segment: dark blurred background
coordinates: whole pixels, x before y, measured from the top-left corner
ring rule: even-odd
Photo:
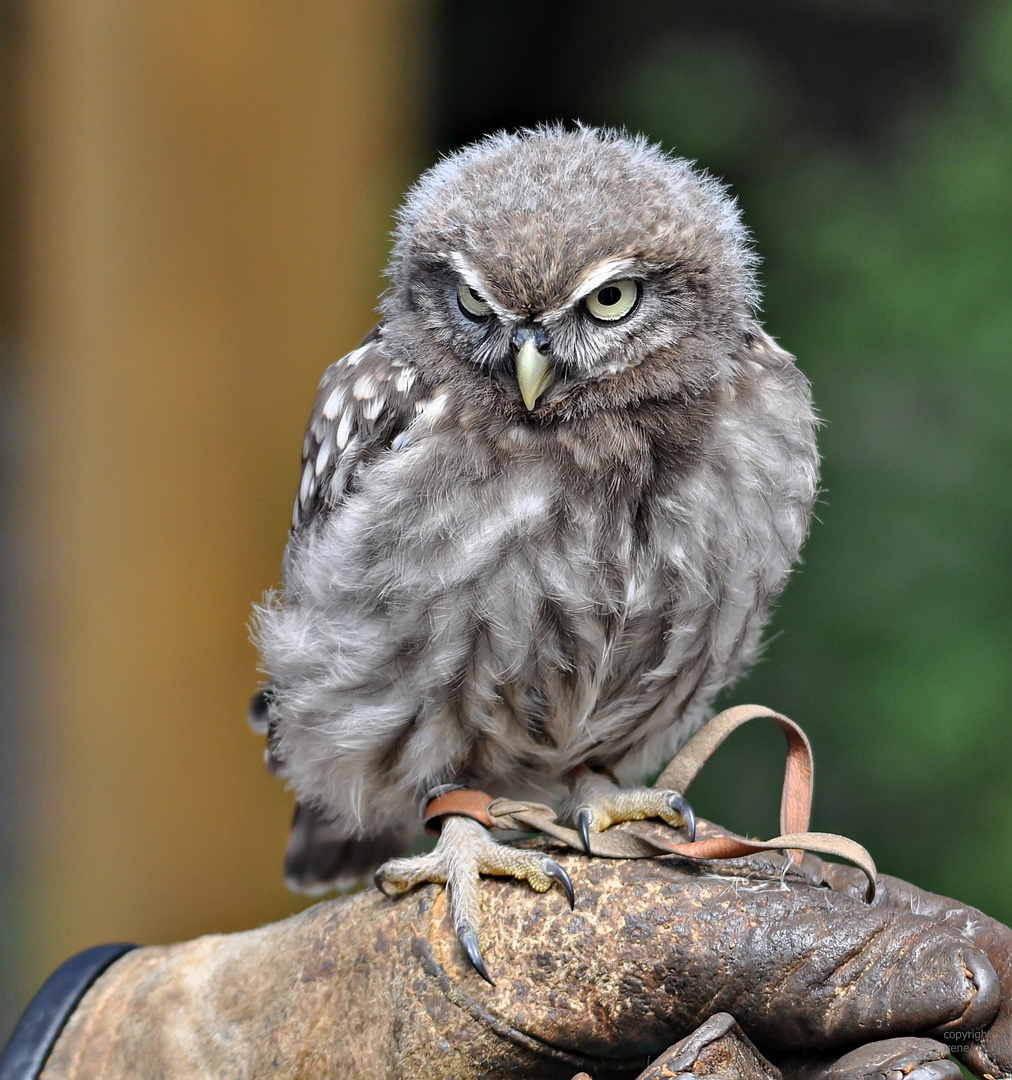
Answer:
[[[303,425],[320,371],[369,329],[397,193],[438,154],[491,130],[558,119],[628,127],[698,161],[733,185],[763,257],[764,322],[810,377],[823,418],[824,493],[803,566],[778,609],[765,660],[724,702],[757,700],[793,715],[810,733],[819,763],[814,828],[848,833],[871,849],[881,867],[1012,920],[1012,724],[1012,483],[1012,5],[980,0],[689,0],[438,2],[163,0],[128,4],[0,0],[0,774],[0,1037],[45,973],[70,952],[102,940],[164,941],[267,922],[302,906],[282,889],[279,866],[291,798],[262,772],[259,745],[241,719],[257,673],[244,627],[250,603],[278,577]],[[744,832],[774,832],[782,751],[773,729],[741,732],[693,790],[698,810]]]

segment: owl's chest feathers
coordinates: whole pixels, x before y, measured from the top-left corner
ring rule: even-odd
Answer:
[[[291,760],[301,753],[329,803],[342,802],[320,761],[354,759],[377,775],[396,779],[409,803],[415,789],[463,774],[518,792],[585,762],[617,765],[629,778],[659,761],[673,739],[702,719],[710,698],[740,670],[757,645],[770,600],[782,587],[807,528],[817,471],[810,416],[795,420],[791,408],[755,407],[756,395],[737,395],[714,423],[694,426],[694,438],[670,437],[679,420],[614,418],[583,433],[501,424],[494,431],[463,425],[449,404],[414,437],[370,460],[341,509],[294,539],[286,565],[285,602],[265,612],[261,641],[271,674],[301,736],[283,747]]]
[[[691,510],[702,469],[720,465],[701,460],[699,445],[658,445],[644,425],[600,423],[588,438],[575,427],[546,432],[519,424],[461,442],[458,432],[418,443],[400,462],[388,461],[382,487],[366,485],[358,498],[385,502],[382,518],[393,528],[364,570],[363,588],[383,597],[382,616],[393,635],[414,642],[412,656],[397,669],[397,679],[413,684],[424,712],[462,726],[471,741],[466,768],[481,776],[518,768],[554,772],[590,757],[615,760],[607,745],[618,746],[660,702],[688,658],[699,652],[698,633],[714,600],[713,579],[704,571],[712,540],[707,521]],[[681,617],[681,638],[672,640],[672,623]]]
[[[612,424],[603,416],[597,425],[568,425],[548,430],[521,423],[504,424],[497,430],[433,441],[426,469],[415,471],[422,483],[420,529],[410,542],[451,557],[474,590],[476,605],[494,619],[499,608],[514,610],[524,589],[536,596],[540,605],[556,604],[590,618],[611,619],[629,607],[638,575],[654,573],[664,564],[663,539],[651,526],[660,499],[671,495],[694,469],[699,448],[687,445],[677,463],[661,457],[648,432],[630,422]],[[490,585],[506,575],[501,596],[490,592]],[[440,522],[435,535],[429,529],[434,521]]]

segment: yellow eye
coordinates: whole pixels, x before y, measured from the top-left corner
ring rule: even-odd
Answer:
[[[492,314],[492,310],[490,306],[481,295],[468,285],[461,283],[457,289],[458,302],[465,313],[475,318],[484,318]]]
[[[588,313],[595,319],[606,322],[615,322],[629,315],[635,307],[639,297],[639,285],[631,279],[621,279],[606,283],[595,290],[586,297],[585,304]]]

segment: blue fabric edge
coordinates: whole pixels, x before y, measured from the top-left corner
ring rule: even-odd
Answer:
[[[0,1057],[0,1080],[37,1080],[62,1030],[84,995],[102,973],[121,957],[136,948],[135,944],[115,943],[91,947],[71,957],[52,973],[28,1005]]]

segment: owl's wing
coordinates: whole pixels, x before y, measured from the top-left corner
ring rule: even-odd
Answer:
[[[302,450],[302,473],[292,519],[293,543],[303,531],[314,527],[339,510],[346,498],[354,491],[360,474],[378,455],[396,444],[428,397],[409,362],[390,359],[383,348],[381,327],[376,328],[351,352],[324,371],[311,413]],[[332,888],[348,888],[391,856],[402,853],[414,830],[399,830],[361,838],[348,837],[313,806],[297,802],[285,856],[285,880],[291,888],[314,895]],[[270,772],[283,775],[285,768],[270,711],[271,685],[267,685],[253,697],[249,717],[253,729],[266,735],[265,763]]]
[[[307,426],[302,452],[302,474],[293,512],[292,529],[296,533],[331,514],[355,488],[358,475],[380,453],[395,445],[398,436],[404,433],[427,396],[419,383],[417,369],[407,361],[391,359],[383,348],[382,326],[378,326],[364,339],[360,346],[333,364],[324,372]]]

